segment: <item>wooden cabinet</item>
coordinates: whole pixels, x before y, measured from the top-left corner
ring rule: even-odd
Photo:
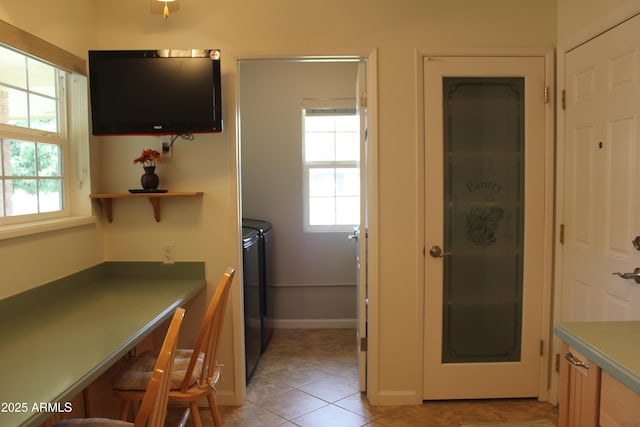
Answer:
[[[640,396],[605,372],[603,372],[601,382],[600,413],[600,427],[636,427],[640,426]]]
[[[640,339],[640,321],[600,321],[586,322],[561,322],[554,326],[554,332],[562,341],[560,371],[559,426],[640,427]],[[565,358],[568,352],[571,356],[573,363]],[[574,350],[579,348],[581,355]],[[589,365],[588,370],[582,363]]]
[[[559,427],[598,427],[601,369],[565,343],[563,343],[561,356],[560,377]]]
[[[560,376],[559,427],[640,427],[640,395],[617,380],[567,344],[563,342],[561,355]]]

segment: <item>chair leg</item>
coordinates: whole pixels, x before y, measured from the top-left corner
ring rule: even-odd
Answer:
[[[195,427],[202,427],[202,424],[200,416],[198,407],[197,402],[191,402],[190,405],[191,414],[194,426]]]
[[[217,427],[223,427],[222,420],[219,412],[217,406],[213,390],[211,390],[207,395],[207,397],[211,413],[213,418],[214,424]]]
[[[186,408],[181,417],[179,421],[178,427],[185,427],[189,418],[191,410],[189,409],[191,408]]]

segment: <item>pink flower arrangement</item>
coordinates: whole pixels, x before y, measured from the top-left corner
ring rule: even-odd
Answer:
[[[151,149],[145,149],[140,156],[133,161],[135,165],[135,163],[142,163],[144,167],[151,166],[156,166],[157,163],[161,163],[164,159],[158,151]]]

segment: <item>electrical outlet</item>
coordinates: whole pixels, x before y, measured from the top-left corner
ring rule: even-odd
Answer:
[[[170,244],[166,243],[162,245],[162,262],[165,264],[171,264],[175,263],[175,248],[173,244]]]
[[[164,135],[159,137],[159,139],[161,143],[161,152],[163,157],[165,158],[169,158],[173,157],[173,149],[171,141],[171,136]]]
[[[165,156],[172,156],[172,148],[169,142],[162,142],[162,154]]]

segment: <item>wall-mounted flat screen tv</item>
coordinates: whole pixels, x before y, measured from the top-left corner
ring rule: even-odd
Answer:
[[[96,135],[157,135],[222,132],[220,52],[216,50],[192,49],[161,49],[157,50],[135,50],[89,51],[89,68],[92,132]]]

